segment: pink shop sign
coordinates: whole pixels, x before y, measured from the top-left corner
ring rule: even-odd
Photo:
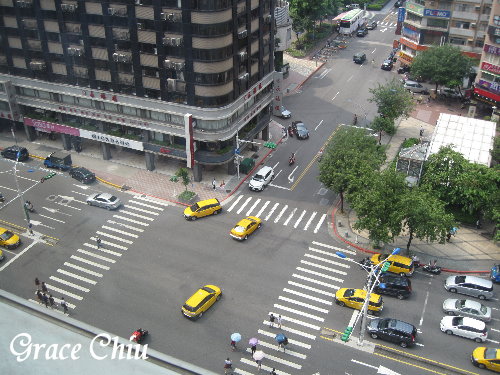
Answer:
[[[24,121],[25,125],[32,126],[39,130],[47,132],[54,132],[67,134],[77,136],[81,135],[79,129],[70,127],[67,126],[41,120],[28,118],[29,117],[24,117]]]

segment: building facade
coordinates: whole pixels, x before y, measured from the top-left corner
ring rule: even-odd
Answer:
[[[74,140],[100,143],[104,159],[111,159],[116,147],[130,148],[144,153],[146,169],[152,170],[164,157],[185,160],[197,181],[201,180],[203,168],[207,166],[227,165],[228,174],[234,173],[234,152],[236,135],[245,140],[251,140],[259,134],[266,140],[273,96],[274,0],[114,0],[110,1],[74,0],[0,0],[0,124],[22,123],[29,140],[34,140],[41,131],[60,137],[64,149],[70,149]]]

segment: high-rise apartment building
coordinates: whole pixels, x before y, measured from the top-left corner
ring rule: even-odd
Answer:
[[[260,131],[266,140],[273,96],[274,0],[268,0],[31,0],[0,0],[0,124],[11,125],[13,121],[23,125],[29,140],[34,140],[40,132],[49,132],[60,137],[64,148],[69,149],[75,137],[88,142],[100,142],[104,160],[111,158],[116,147],[130,148],[144,152],[146,169],[152,170],[167,158],[185,160],[197,181],[201,180],[204,166],[227,165],[228,174],[234,173],[234,154],[236,133],[241,139],[252,140]]]

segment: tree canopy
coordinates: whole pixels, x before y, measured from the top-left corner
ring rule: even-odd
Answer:
[[[394,79],[383,85],[380,84],[375,88],[368,89],[373,96],[368,101],[373,102],[378,106],[378,113],[382,116],[393,120],[401,116],[407,118],[411,114],[415,107],[415,103],[412,94],[404,88],[398,80]]]

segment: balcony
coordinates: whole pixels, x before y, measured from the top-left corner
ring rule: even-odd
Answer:
[[[473,38],[474,36],[474,30],[472,29],[466,29],[460,28],[452,27],[449,29],[449,33],[450,37],[455,36],[465,37],[469,38]]]
[[[467,12],[457,11],[453,11],[452,16],[455,19],[467,20],[468,21],[477,22],[478,18],[479,15],[477,13],[473,12]]]

